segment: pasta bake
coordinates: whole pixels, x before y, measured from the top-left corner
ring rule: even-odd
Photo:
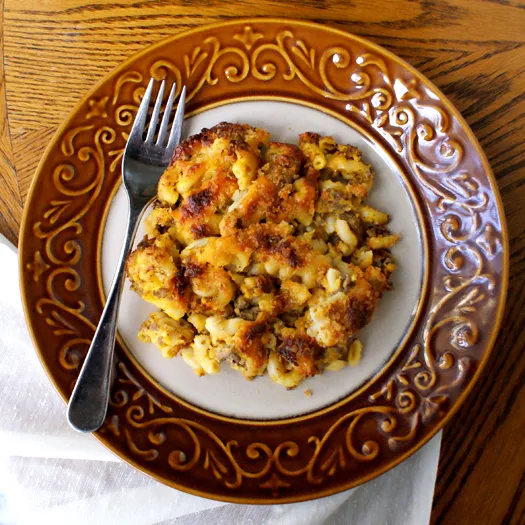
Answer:
[[[135,291],[159,309],[144,322],[138,335],[142,341],[154,343],[166,359],[179,355],[199,375],[216,374],[226,362],[249,380],[267,373],[272,380],[287,388],[295,388],[301,381],[325,371],[358,365],[364,348],[355,334],[370,322],[383,293],[391,288],[390,277],[396,266],[390,250],[399,237],[388,230],[389,215],[366,204],[374,179],[374,169],[364,162],[357,147],[337,143],[333,138],[305,132],[299,136],[298,145],[272,142],[267,131],[246,125],[222,123],[185,140],[176,148],[171,164],[159,181],[157,202],[145,221],[146,236],[128,258],[126,271]]]

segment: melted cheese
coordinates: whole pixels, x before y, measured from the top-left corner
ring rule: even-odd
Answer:
[[[217,374],[225,359],[249,380],[267,372],[272,380],[287,388],[295,388],[302,380],[325,370],[336,370],[359,363],[363,345],[352,336],[370,321],[382,292],[388,289],[388,277],[396,267],[389,250],[399,239],[385,228],[390,216],[365,204],[374,179],[374,169],[365,163],[356,147],[338,144],[331,138],[309,133],[301,134],[298,145],[270,142],[268,132],[245,125],[222,123],[182,142],[175,151],[172,164],[161,177],[158,188],[158,204],[145,221],[146,237],[129,257],[126,269],[134,290],[162,311],[152,314],[139,331],[141,340],[155,344],[167,359],[179,354],[198,375]]]

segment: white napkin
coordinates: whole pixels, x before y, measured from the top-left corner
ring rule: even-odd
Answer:
[[[265,506],[227,504],[188,495],[160,484],[123,463],[91,436],[77,433],[70,429],[65,419],[65,408],[46,376],[33,349],[23,316],[18,284],[18,263],[15,249],[0,235],[0,525],[50,524],[173,525],[297,525],[423,525],[429,522],[438,462],[441,436],[436,436],[420,451],[394,469],[362,486],[337,495],[305,503]]]

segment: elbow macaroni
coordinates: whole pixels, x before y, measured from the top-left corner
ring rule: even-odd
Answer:
[[[390,250],[400,238],[387,230],[390,215],[365,204],[374,180],[374,169],[363,161],[358,149],[312,133],[301,134],[298,146],[270,142],[268,132],[245,125],[222,123],[182,142],[177,148],[172,163],[158,182],[158,204],[145,220],[146,237],[127,260],[127,273],[135,291],[160,309],[144,322],[137,336],[143,341],[157,346],[166,359],[179,355],[199,375],[217,374],[225,361],[250,380],[267,372],[272,381],[288,389],[325,370],[335,371],[358,365],[364,347],[354,335],[371,320],[381,294],[389,289],[389,277],[396,267]]]

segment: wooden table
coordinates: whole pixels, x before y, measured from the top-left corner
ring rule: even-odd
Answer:
[[[79,98],[99,79],[130,55],[161,38],[201,24],[242,16],[291,16],[321,22],[359,34],[395,52],[426,74],[459,108],[481,142],[496,175],[503,198],[509,227],[511,264],[509,296],[502,330],[486,372],[458,414],[445,429],[432,519],[435,524],[525,524],[525,85],[525,3],[514,0],[403,1],[269,0],[171,2],[163,0],[145,2],[98,0],[5,0],[0,2],[3,19],[2,43],[3,57],[0,91],[0,231],[16,243],[22,210],[34,171],[48,141]]]

